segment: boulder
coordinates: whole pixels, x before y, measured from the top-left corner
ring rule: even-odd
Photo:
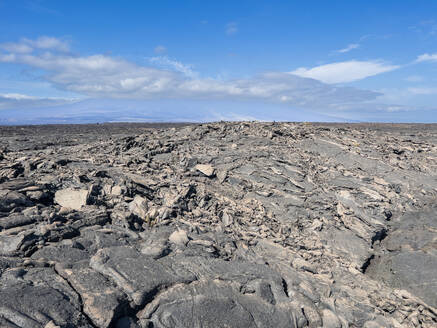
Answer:
[[[63,207],[72,208],[70,209],[79,210],[88,203],[89,199],[89,195],[90,195],[88,190],[78,189],[67,188],[67,189],[58,190],[55,194],[55,199],[54,197],[55,202]]]
[[[169,237],[169,240],[170,242],[180,246],[185,246],[188,242],[189,240],[187,234],[184,230],[174,231]]]
[[[0,190],[0,212],[7,212],[17,207],[22,206],[30,206],[33,204],[32,203],[27,197],[20,193],[15,191],[4,190]]]

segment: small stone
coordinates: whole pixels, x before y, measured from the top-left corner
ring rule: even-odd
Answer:
[[[41,191],[28,191],[30,192],[26,192],[26,196],[30,199],[34,201],[38,201],[42,199],[44,197],[44,193]]]
[[[222,217],[222,221],[225,226],[230,226],[233,222],[233,217],[229,214],[227,212],[223,212]]]
[[[103,186],[102,191],[104,194],[105,195],[109,195],[111,194],[112,186],[109,184],[107,184]]]
[[[155,239],[152,238],[143,243],[140,252],[145,255],[157,259],[162,257],[169,253],[169,250],[167,242],[167,238]]]
[[[228,172],[225,170],[221,170],[216,174],[219,182],[222,183],[226,180]]]
[[[112,195],[115,196],[120,196],[122,193],[122,189],[121,187],[117,185],[118,186],[113,186],[111,192]]]
[[[147,205],[147,200],[144,198],[140,196],[136,195],[133,200],[133,201],[129,203],[129,210],[134,214],[143,219],[145,219],[147,215],[148,206]]]
[[[187,234],[184,230],[174,231],[169,237],[169,240],[170,242],[178,245],[185,246],[188,242],[189,240]]]
[[[71,208],[65,207],[61,207],[61,208],[58,213],[58,214],[63,215],[65,215],[71,213]]]
[[[389,221],[390,221],[393,215],[391,211],[387,209],[385,209],[383,213],[384,213],[385,217],[386,220]]]
[[[210,177],[211,177],[215,174],[215,170],[211,165],[207,164],[199,164],[195,166],[195,169],[199,171],[205,175],[205,176]]]
[[[58,190],[55,194],[55,202],[61,206],[70,208],[76,210],[80,210],[83,206],[87,205],[89,197],[89,190],[78,190],[70,188],[66,189]]]

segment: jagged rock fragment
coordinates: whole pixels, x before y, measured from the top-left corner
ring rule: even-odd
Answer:
[[[83,206],[87,205],[89,197],[89,190],[78,190],[70,188],[66,189],[59,190],[55,193],[55,197],[54,199],[56,203],[64,207],[70,208],[76,210],[80,210]]]
[[[208,177],[212,177],[215,173],[215,170],[211,165],[207,164],[199,164],[195,166],[195,170],[196,169],[202,173],[206,176]]]

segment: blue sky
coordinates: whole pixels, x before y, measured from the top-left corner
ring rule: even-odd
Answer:
[[[253,120],[422,122],[437,122],[437,0],[396,1],[255,1],[100,1],[0,0],[0,124],[124,121],[168,121]]]

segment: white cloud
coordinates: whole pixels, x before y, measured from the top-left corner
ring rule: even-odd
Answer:
[[[34,40],[24,38],[19,41],[21,42],[13,43],[6,43],[0,44],[0,49],[8,51],[12,53],[30,53],[37,49],[44,50],[53,50],[63,52],[68,52],[70,48],[68,43],[59,39],[52,37],[42,36]]]
[[[416,60],[416,62],[420,62],[433,61],[431,62],[437,61],[437,53],[432,54],[424,53],[426,54],[419,55]]]
[[[0,53],[0,62],[17,63],[40,69],[45,72],[44,79],[59,89],[90,97],[103,98],[148,99],[208,99],[247,100],[286,104],[291,106],[305,108],[316,108],[327,111],[335,109],[346,110],[364,102],[372,101],[381,95],[381,93],[353,88],[333,86],[314,79],[281,72],[261,74],[250,78],[229,80],[222,80],[210,78],[201,78],[188,66],[167,57],[153,57],[150,62],[165,68],[142,66],[125,60],[104,55],[78,56],[55,49],[43,52],[35,51],[28,53],[13,52]],[[327,70],[335,76],[327,81],[342,82],[351,80],[348,70],[357,69],[367,62],[353,62],[347,68]],[[377,67],[371,72],[359,72],[359,76],[353,76],[352,80],[375,74],[375,70],[385,71],[394,67],[376,63],[372,64]],[[305,72],[310,76],[322,69],[329,65],[325,65]],[[17,102],[29,101],[33,99],[12,99]],[[346,63],[338,63],[330,65],[340,65]]]
[[[157,56],[159,57],[155,57],[149,58],[149,61],[154,64],[164,67],[168,67],[174,70],[175,71],[180,72],[189,77],[196,77],[198,74],[191,69],[192,65],[187,65],[182,63],[178,61],[169,59],[167,56]]]
[[[37,97],[31,96],[15,93],[10,93],[8,94],[0,94],[0,98],[1,97],[4,99],[21,100],[34,100],[39,98]]]
[[[0,44],[0,49],[4,49],[4,50],[15,53],[29,53],[33,51],[33,48],[26,44],[22,43],[2,43],[4,44]]]
[[[354,49],[356,49],[360,47],[360,45],[356,43],[352,44],[350,44],[345,48],[338,50],[337,51],[337,52],[342,53],[346,53]]]
[[[312,78],[328,84],[345,83],[360,80],[365,78],[394,70],[401,66],[386,64],[379,61],[360,61],[353,60],[349,61],[333,63],[314,67],[309,69],[304,67],[299,68],[289,73],[303,77]]]
[[[237,33],[238,31],[238,27],[237,23],[233,22],[229,22],[231,23],[226,24],[226,28],[225,30],[227,35],[232,35]]]
[[[229,112],[231,113],[226,113],[224,114],[219,112],[213,111],[211,114],[211,119],[214,121],[262,121],[262,120],[254,116],[248,115],[242,115],[237,113]]]
[[[14,93],[7,94],[0,94],[0,110],[11,109],[39,108],[44,107],[48,107],[66,104],[71,103],[78,101],[77,99],[54,98],[50,98],[36,97],[22,94]]]
[[[53,37],[43,36],[35,40],[24,39],[23,41],[33,47],[39,49],[50,49],[64,52],[68,52],[69,50],[69,44],[66,42]]]
[[[413,88],[408,88],[408,91],[416,95],[437,95],[437,87],[411,87]]]
[[[154,48],[154,52],[157,54],[163,54],[167,52],[167,48],[166,47],[162,45],[159,45]]]

